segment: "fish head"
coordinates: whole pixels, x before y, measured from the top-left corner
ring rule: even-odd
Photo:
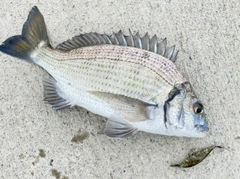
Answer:
[[[209,129],[208,127],[208,123],[205,116],[204,107],[202,103],[196,96],[193,92],[191,86],[188,86],[191,84],[185,84],[186,86],[180,89],[178,94],[174,96],[174,97],[170,102],[169,100],[166,118],[166,124],[167,128],[169,128],[171,134],[175,136],[195,137],[200,138],[205,137],[206,133]]]

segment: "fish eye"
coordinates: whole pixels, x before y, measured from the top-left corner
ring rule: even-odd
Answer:
[[[193,106],[194,113],[197,114],[202,114],[203,112],[203,105],[200,103],[195,103]]]

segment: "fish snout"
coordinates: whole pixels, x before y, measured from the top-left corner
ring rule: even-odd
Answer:
[[[208,121],[204,119],[200,119],[202,118],[195,120],[194,121],[194,125],[200,133],[201,132],[209,131]]]

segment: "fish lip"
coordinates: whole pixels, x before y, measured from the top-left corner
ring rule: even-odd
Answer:
[[[197,128],[197,131],[201,132],[205,132],[209,131],[208,123],[205,121],[205,124],[202,125],[198,124],[200,125],[195,125],[195,128]]]
[[[209,131],[209,127],[208,122],[206,119],[204,114],[202,115],[195,116],[194,121],[194,126],[197,130],[198,132],[202,132]]]

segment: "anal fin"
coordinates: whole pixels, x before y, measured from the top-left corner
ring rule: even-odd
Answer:
[[[64,93],[58,88],[58,87],[56,83],[55,79],[51,78],[45,78],[43,82],[44,90],[44,101],[46,101],[50,104],[51,104],[53,109],[57,110],[62,109],[66,107],[70,107],[71,105],[70,101],[64,98],[62,94]]]

